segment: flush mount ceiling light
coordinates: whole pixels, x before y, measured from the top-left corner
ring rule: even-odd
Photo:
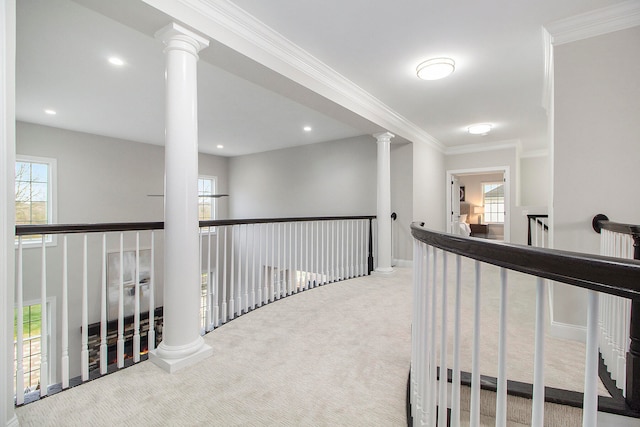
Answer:
[[[309,126],[304,126],[303,130],[306,132],[309,132],[313,129]]]
[[[50,109],[45,109],[44,112],[48,115],[55,115],[58,113],[54,110]]]
[[[110,57],[108,60],[109,63],[116,66],[122,66],[124,65],[124,61],[121,59],[117,57]]]
[[[455,69],[455,61],[450,58],[433,58],[419,64],[416,69],[417,76],[421,79],[426,80],[436,80],[444,78],[453,73]]]
[[[483,124],[478,124],[472,125],[467,128],[469,134],[478,135],[486,135],[491,131],[492,127],[492,125],[487,123],[481,123]]]
[[[221,144],[218,144],[216,147],[219,149],[223,149],[225,147]]]

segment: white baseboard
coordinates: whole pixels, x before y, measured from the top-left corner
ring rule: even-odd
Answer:
[[[586,342],[586,327],[569,324],[558,322],[552,320],[550,323],[549,334],[554,337],[564,339],[577,341],[582,342]]]
[[[397,267],[404,268],[412,268],[413,266],[413,260],[393,259],[392,264]]]

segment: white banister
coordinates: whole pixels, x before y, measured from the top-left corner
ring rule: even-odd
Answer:
[[[455,273],[456,279],[456,292],[455,303],[454,326],[453,360],[451,410],[451,418],[450,423],[451,427],[460,427],[460,394],[461,390],[460,375],[460,346],[461,324],[461,281],[462,277],[461,270],[461,256],[456,254],[456,269]]]
[[[251,308],[254,309],[256,308],[256,249],[256,228],[255,224],[252,224],[252,276],[251,283],[252,281],[251,304]]]
[[[229,319],[232,320],[235,318],[235,303],[234,299],[235,293],[235,234],[234,232],[235,226],[230,226],[231,234],[230,241],[231,239],[231,248],[230,269],[229,298],[228,308],[229,312]]]
[[[438,403],[439,405],[438,418],[438,425],[442,426],[447,425],[447,352],[447,333],[448,335],[447,324],[448,320],[447,315],[448,296],[447,291],[447,281],[448,257],[446,252],[443,252],[442,273],[442,286],[441,303],[442,307],[441,312],[441,330],[440,353],[439,389]]]
[[[544,401],[545,397],[544,368],[544,335],[546,319],[545,316],[545,308],[546,288],[544,279],[537,277],[536,286],[536,304],[535,327],[534,373],[533,386],[532,411],[532,427],[543,427],[544,423]]]
[[[496,427],[506,427],[507,419],[507,375],[506,371],[507,365],[507,284],[507,270],[504,268],[500,268],[500,299],[499,322],[498,370],[496,400]]]
[[[470,426],[477,427],[480,425],[480,340],[480,315],[481,293],[481,265],[479,261],[475,261],[474,265],[475,267],[474,305],[473,339],[472,362],[472,380],[471,391],[470,414]]]
[[[41,248],[42,253],[41,254],[41,352],[40,375],[40,395],[45,396],[48,391],[49,379],[48,356],[48,340],[47,333],[49,328],[47,311],[47,280],[46,257],[46,237],[43,233],[42,237]]]
[[[212,258],[211,247],[212,231],[210,225],[207,229],[207,271],[206,275],[207,279],[207,283],[206,312],[206,324],[205,331],[208,332],[213,329],[213,300],[217,295],[214,288],[213,283],[213,276],[211,268],[211,256]]]
[[[61,343],[62,347],[61,352],[62,388],[65,389],[69,387],[69,342],[68,331],[69,327],[68,316],[68,237],[65,233],[63,237],[63,250],[62,273],[62,306],[61,321],[62,319]]]
[[[151,237],[150,270],[149,295],[149,328],[147,334],[147,347],[149,352],[155,349],[156,336],[155,329],[155,272],[155,233],[152,229],[150,239]]]
[[[119,279],[118,302],[118,323],[117,346],[117,364],[118,368],[124,368],[124,292],[124,233],[120,232],[119,264],[120,267],[119,272]]]
[[[82,279],[82,322],[81,327],[82,331],[81,344],[81,364],[82,380],[86,382],[89,378],[89,368],[88,333],[88,250],[87,235],[86,232],[83,236]]]
[[[133,347],[133,355],[134,363],[138,363],[140,360],[140,279],[139,281],[140,273],[140,239],[139,232],[136,232],[136,246],[135,255],[136,259],[134,281],[134,324]]]
[[[18,235],[18,246],[16,280],[16,313],[18,321],[16,327],[17,331],[16,336],[16,404],[21,406],[24,402],[24,363],[23,344],[24,332],[23,328],[24,316],[23,285],[23,237]]]
[[[429,349],[430,381],[428,394],[429,398],[429,422],[431,426],[436,426],[437,392],[437,373],[438,365],[436,357],[437,357],[437,329],[436,325],[437,319],[437,257],[438,249],[432,248],[432,260],[431,281],[429,286],[430,294],[430,329],[428,330],[429,336]]]
[[[107,252],[106,233],[102,233],[102,255],[101,284],[101,300],[100,305],[101,309],[100,324],[100,371],[101,375],[107,374],[108,362],[107,330]]]
[[[588,291],[587,331],[585,350],[585,372],[584,391],[583,414],[583,427],[595,427],[597,424],[598,400],[598,365],[599,361],[598,344],[598,313],[599,299],[598,292],[592,291]]]

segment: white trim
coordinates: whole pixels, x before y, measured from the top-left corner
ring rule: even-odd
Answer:
[[[48,193],[47,197],[48,207],[48,224],[57,224],[57,159],[53,158],[27,155],[16,154],[15,161],[14,163],[20,161],[26,162],[48,164]],[[23,249],[37,248],[41,248],[41,239],[39,240],[27,241],[23,239]],[[57,246],[57,234],[47,235],[49,238],[45,243],[47,247]],[[17,240],[15,240],[15,247],[17,250]]]
[[[627,1],[563,19],[557,20],[545,26],[552,37],[552,42],[555,46],[609,33],[629,28],[640,25],[640,3],[636,0],[627,0]]]
[[[546,157],[549,156],[549,150],[550,149],[546,148],[544,149],[534,150],[521,153],[520,155],[520,159],[525,158]]]
[[[393,261],[393,265],[394,267],[403,268],[413,268],[413,260],[398,259],[394,259]]]
[[[506,208],[504,227],[504,242],[510,242],[510,234],[512,209],[511,192],[511,174],[509,166],[496,166],[494,167],[472,168],[467,169],[447,170],[446,175],[445,189],[446,195],[446,230],[451,230],[452,226],[451,217],[452,204],[450,188],[452,177],[456,175],[472,175],[492,173],[504,173],[505,197],[505,210]]]
[[[13,313],[15,276],[14,271],[14,246],[15,213],[14,201],[15,147],[15,50],[16,0],[0,0],[0,373],[0,425],[13,426],[18,424],[14,409],[13,386],[13,377],[7,374],[13,370]]]
[[[558,338],[582,342],[586,342],[586,327],[569,324],[558,322],[551,320],[550,323],[549,334],[554,337]]]
[[[462,154],[475,153],[499,150],[514,148],[518,151],[521,147],[521,143],[520,140],[507,140],[503,141],[493,142],[487,143],[463,145],[448,147],[444,150],[444,155],[453,155]]]
[[[446,147],[434,137],[415,124],[399,114],[381,101],[315,57],[228,0],[180,0],[171,2],[164,0],[142,0],[146,3],[181,21],[203,34],[224,44],[251,59],[306,87],[387,130],[397,134],[411,141],[423,142],[442,152]]]

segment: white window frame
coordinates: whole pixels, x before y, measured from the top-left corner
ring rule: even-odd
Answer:
[[[212,189],[210,194],[216,194],[217,188],[217,176],[203,175],[198,175],[198,181],[203,180],[212,180]],[[216,220],[218,217],[218,204],[216,198],[211,198],[212,204],[212,218],[208,220]],[[201,220],[199,215],[200,209],[199,210],[200,204],[200,193],[198,189],[198,220]],[[215,234],[217,228],[211,226],[210,231],[213,234]],[[201,232],[205,234],[209,231],[210,230],[204,229]]]
[[[56,297],[52,296],[53,297],[47,297],[46,302],[47,326],[47,360],[49,371],[49,377],[46,382],[49,386],[54,384],[54,380],[57,376],[56,367],[57,369],[56,354],[56,317]],[[35,299],[37,300],[23,301],[23,307],[26,307],[42,303],[42,299]],[[12,381],[15,381],[16,372],[14,371]],[[17,309],[17,305],[14,304],[14,309]],[[14,397],[17,392],[17,390],[14,390]],[[13,346],[17,345],[16,341]]]
[[[505,194],[506,190],[505,181],[488,181],[481,183],[481,192],[482,196],[483,204],[485,211],[483,215],[483,222],[487,224],[505,224],[504,212],[506,209],[506,199]],[[487,205],[485,202],[485,185],[502,185],[503,189],[503,203],[502,201],[503,209],[503,221],[490,221],[488,218]]]
[[[57,221],[57,160],[54,158],[43,157],[24,155],[16,155],[16,163],[20,162],[33,163],[40,163],[48,165],[48,183],[47,188],[48,192],[47,197],[48,204],[47,209],[47,224],[55,224]],[[23,240],[22,244],[24,248],[29,248],[40,247],[42,243],[41,239],[37,240]],[[57,235],[46,235],[45,246],[57,246]],[[15,243],[15,247],[18,248],[18,239],[16,236]],[[15,164],[14,166],[14,175],[15,173]],[[14,197],[14,204],[15,202],[15,195]]]

